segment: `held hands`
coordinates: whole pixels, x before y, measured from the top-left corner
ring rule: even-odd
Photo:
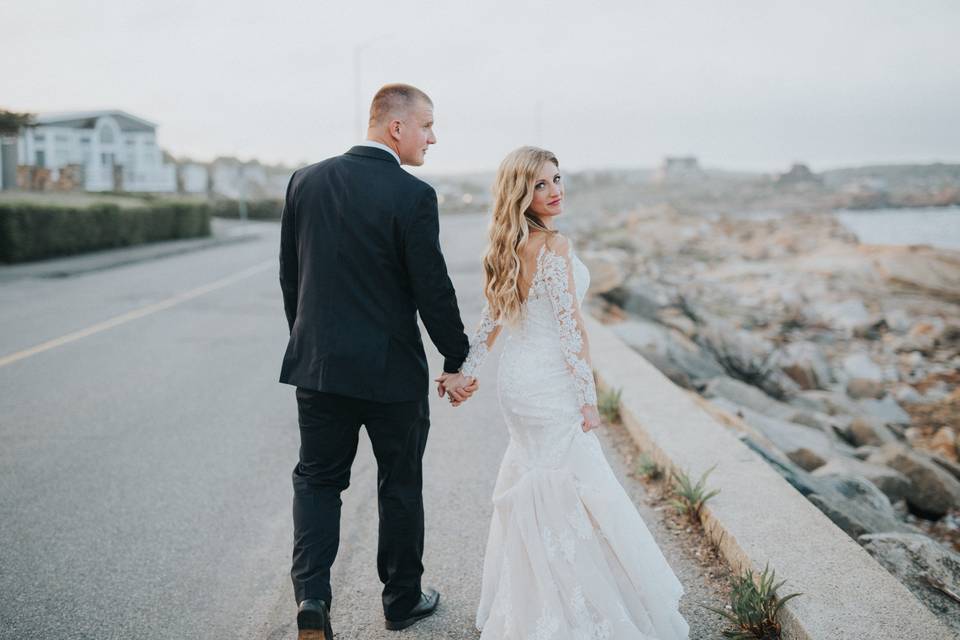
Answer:
[[[438,384],[438,395],[442,397],[447,394],[452,405],[457,407],[472,396],[479,386],[479,382],[476,378],[465,376],[460,373],[449,373],[445,372],[435,380]]]
[[[581,413],[583,417],[582,429],[584,432],[588,432],[603,425],[597,407],[594,405],[584,405],[581,409]]]

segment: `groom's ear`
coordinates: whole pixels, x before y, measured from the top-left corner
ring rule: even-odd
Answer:
[[[401,120],[395,119],[390,121],[388,128],[389,135],[395,139],[399,140],[403,124]]]

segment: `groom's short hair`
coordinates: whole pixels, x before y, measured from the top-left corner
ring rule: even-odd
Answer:
[[[386,84],[378,90],[371,103],[369,118],[369,125],[386,123],[392,116],[402,114],[412,107],[416,101],[421,100],[432,106],[432,101],[426,93],[411,85],[399,83]]]

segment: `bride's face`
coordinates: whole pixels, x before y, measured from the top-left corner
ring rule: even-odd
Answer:
[[[564,194],[564,189],[559,168],[548,160],[540,169],[533,186],[533,200],[530,206],[531,212],[542,218],[556,216],[562,213],[562,205]]]

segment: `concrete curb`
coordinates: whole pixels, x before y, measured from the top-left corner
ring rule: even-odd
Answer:
[[[622,389],[621,416],[635,442],[665,469],[683,469],[695,479],[714,464],[718,465],[708,478],[708,488],[722,491],[704,507],[703,526],[732,568],[740,572],[751,567],[757,574],[768,561],[780,580],[787,580],[780,594],[799,592],[804,594],[786,603],[781,616],[785,640],[946,640],[957,637],[903,585],[730,431],[707,414],[690,396],[593,318],[586,318],[591,354],[601,387]]]

